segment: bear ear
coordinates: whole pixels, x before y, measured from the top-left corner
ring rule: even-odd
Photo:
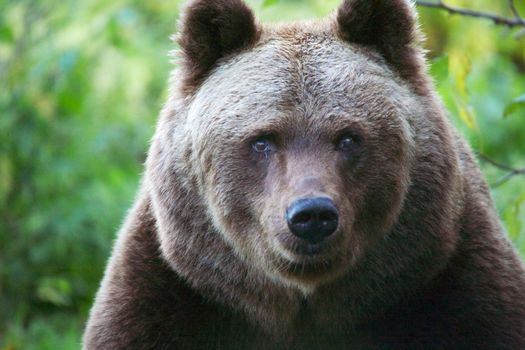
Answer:
[[[190,0],[183,12],[177,37],[177,41],[182,49],[183,63],[185,78],[184,90],[190,91],[200,84],[219,59],[254,44],[260,36],[260,31],[255,21],[253,13],[242,0]]]
[[[419,45],[419,36],[417,22],[417,17],[413,3],[408,0],[345,0],[337,12],[337,29],[340,36],[346,41],[370,47],[376,50],[391,64],[400,71],[413,69],[407,66],[414,62],[415,46]]]

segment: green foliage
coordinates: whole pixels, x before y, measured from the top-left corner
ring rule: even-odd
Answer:
[[[152,134],[157,113],[166,95],[168,73],[171,67],[166,53],[174,47],[167,38],[175,31],[175,20],[180,5],[178,1],[98,0],[67,1],[3,0],[0,7],[0,349],[79,349],[81,330],[99,282],[117,230],[137,188],[149,139]],[[525,38],[517,38],[509,31],[485,21],[452,17],[434,10],[422,9],[421,15],[432,65],[431,72],[454,122],[476,150],[499,162],[518,167],[525,167],[525,102]],[[507,231],[521,252],[525,252],[525,178],[516,176],[492,190]],[[324,16],[336,7],[340,0],[251,0],[251,4],[264,21],[291,20]],[[456,4],[503,12],[506,2],[478,1],[449,1]],[[481,162],[491,184],[498,182],[507,172]]]
[[[156,115],[164,99],[168,72],[170,68],[167,52],[172,48],[167,36],[173,31],[178,4],[172,3],[168,6],[161,1],[147,3],[126,1],[107,2],[96,0],[62,2],[53,0],[45,2],[27,1],[11,1],[1,5],[0,17],[0,221],[0,347],[28,348],[33,340],[42,345],[49,341],[49,348],[62,349],[68,344],[78,344],[81,325],[86,316],[102,274],[116,230],[132,200],[137,187],[148,142],[153,132]],[[62,331],[73,332],[74,343],[67,337],[61,338]],[[63,315],[69,315],[75,322],[63,322]],[[46,334],[55,335],[53,340],[48,339]]]
[[[264,7],[268,7],[276,4],[280,1],[278,0],[263,0],[262,6]]]
[[[504,116],[506,117],[518,111],[519,111],[525,107],[525,94],[524,94],[512,100],[505,108],[504,112]]]
[[[523,95],[525,91],[525,37],[517,37],[515,33],[504,27],[496,27],[490,21],[453,16],[430,9],[420,9],[423,30],[427,33],[426,45],[432,60],[431,73],[453,121],[478,154],[482,154],[498,162],[518,169],[525,168],[525,124]],[[492,193],[507,232],[520,251],[525,257],[525,176],[515,176],[502,183],[509,173],[481,159],[481,164],[490,184],[493,184]],[[465,1],[447,1],[447,3],[509,15],[506,1]]]

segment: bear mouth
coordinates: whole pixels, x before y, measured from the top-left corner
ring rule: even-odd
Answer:
[[[291,261],[311,261],[319,259],[323,259],[333,254],[339,240],[338,237],[338,233],[321,241],[315,242],[309,242],[298,238],[287,233],[283,233],[276,236],[280,248],[285,251],[285,256],[289,257]]]
[[[296,238],[288,233],[277,234],[275,242],[279,247],[274,258],[274,267],[278,270],[280,274],[287,278],[312,281],[332,275],[344,266],[343,255],[340,250],[342,245],[340,234],[335,234],[327,239],[316,243],[310,243]]]
[[[276,261],[276,267],[281,275],[289,279],[297,279],[307,281],[312,281],[325,278],[332,275],[341,269],[342,263],[340,255],[331,256],[309,255],[305,255],[299,259],[289,260],[288,258],[282,257]]]

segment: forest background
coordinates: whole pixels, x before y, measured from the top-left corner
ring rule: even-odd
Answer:
[[[78,349],[84,323],[104,269],[117,230],[137,190],[149,141],[153,133],[158,112],[167,95],[167,75],[173,67],[167,55],[176,45],[170,41],[181,4],[174,0],[45,0],[0,0],[0,350],[29,349]],[[493,196],[507,232],[525,258],[525,181],[525,134],[525,23],[516,18],[516,12],[525,14],[525,1],[515,1],[515,12],[506,0],[449,0],[446,4],[501,15],[518,23],[511,28],[486,19],[453,15],[438,9],[419,7],[433,77],[455,124],[471,144],[491,185]],[[263,22],[323,17],[336,9],[341,0],[250,0],[250,4]]]

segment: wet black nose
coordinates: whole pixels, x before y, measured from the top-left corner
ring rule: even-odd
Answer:
[[[297,200],[288,207],[286,214],[287,223],[289,228],[294,235],[303,239],[311,243],[316,243],[331,235],[337,229],[339,217],[337,208],[331,199],[323,197],[315,197]]]

